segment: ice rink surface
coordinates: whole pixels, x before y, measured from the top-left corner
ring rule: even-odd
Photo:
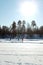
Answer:
[[[24,39],[22,43],[21,39],[19,42],[13,40],[9,41],[10,40],[4,41],[6,40],[0,40],[0,65],[43,65],[43,40],[28,40],[28,41]]]

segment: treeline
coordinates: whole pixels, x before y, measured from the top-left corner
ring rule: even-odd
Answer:
[[[32,20],[31,25],[28,23],[27,25],[25,20],[24,19],[23,21],[19,20],[17,23],[17,25],[15,21],[14,20],[10,27],[4,26],[1,27],[0,25],[0,38],[13,38],[17,36],[21,35],[21,36],[26,34],[30,36],[31,37],[34,35],[39,35],[39,37],[42,37],[43,35],[43,26],[40,26],[40,28],[38,27],[35,21],[36,20]]]

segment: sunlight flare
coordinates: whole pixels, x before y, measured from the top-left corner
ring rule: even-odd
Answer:
[[[35,2],[33,2],[25,1],[21,3],[20,6],[20,14],[25,17],[30,17],[36,14],[37,10],[37,6]]]

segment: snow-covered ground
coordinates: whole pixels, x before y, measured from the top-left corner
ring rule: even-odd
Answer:
[[[17,40],[19,39],[11,39],[11,40],[8,38],[5,39],[0,39],[0,43],[37,43],[35,44],[39,43],[43,44],[43,39],[23,39],[23,42],[22,39]]]
[[[17,40],[13,39],[12,40],[0,39],[0,65],[43,65],[43,40],[28,40],[24,39],[22,43],[22,40],[19,40],[19,42],[15,43]],[[20,42],[21,42],[21,43],[20,44]],[[27,42],[28,42],[28,43],[27,44]]]

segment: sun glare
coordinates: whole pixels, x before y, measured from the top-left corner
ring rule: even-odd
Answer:
[[[22,2],[20,6],[20,14],[22,14],[22,16],[28,17],[32,16],[36,14],[37,8],[36,4],[34,2],[24,1],[26,2]]]

